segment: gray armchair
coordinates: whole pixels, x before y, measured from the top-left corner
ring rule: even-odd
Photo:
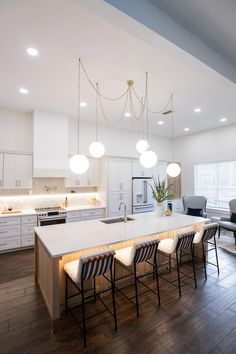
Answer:
[[[235,243],[235,247],[236,245],[236,222],[232,222],[231,219],[232,213],[236,214],[236,199],[232,199],[229,203],[230,213],[230,217],[221,217],[220,222],[219,220],[218,238],[220,238],[221,227],[223,229],[225,229],[234,233]]]
[[[195,196],[187,195],[182,197],[183,207],[184,213],[187,214],[189,213],[189,208],[192,209],[201,209],[202,211],[202,217],[207,217],[206,211],[207,199],[205,196]],[[193,213],[194,215],[194,212]]]

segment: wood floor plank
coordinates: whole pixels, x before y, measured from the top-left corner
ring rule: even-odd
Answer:
[[[42,354],[46,353],[67,354],[77,353],[116,354],[150,353],[165,354],[191,354],[195,353],[208,354],[236,353],[236,257],[219,249],[220,263],[222,267],[218,276],[216,267],[208,266],[208,281],[205,280],[201,264],[197,264],[198,289],[194,289],[192,279],[184,280],[183,296],[179,298],[177,289],[160,278],[161,298],[161,307],[157,306],[157,298],[151,293],[140,296],[140,316],[137,320],[135,309],[122,295],[116,293],[116,298],[118,322],[118,330],[114,331],[114,321],[107,313],[88,322],[88,348],[84,350],[80,333],[77,326],[70,315],[62,314],[60,331],[55,336],[51,333],[49,316],[39,289],[35,286],[33,274],[33,251],[29,250],[0,256],[0,348],[2,354]],[[101,305],[97,303],[88,305],[88,313],[93,313],[101,309]],[[126,289],[128,295],[133,295],[135,289],[131,286]],[[181,268],[191,275],[191,268],[186,264]],[[169,279],[176,279],[176,275],[173,271]],[[155,287],[155,282],[148,280],[150,286]],[[108,296],[106,300],[110,303],[112,299]],[[81,315],[79,308],[76,312]],[[142,292],[142,286],[138,290]]]

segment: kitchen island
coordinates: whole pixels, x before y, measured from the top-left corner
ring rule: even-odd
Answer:
[[[155,212],[130,215],[131,220],[126,223],[122,222],[107,224],[99,220],[84,221],[65,224],[55,225],[40,227],[35,227],[35,279],[40,288],[51,318],[53,331],[58,331],[59,325],[60,315],[64,308],[64,295],[65,277],[63,268],[65,263],[78,258],[83,254],[90,253],[102,249],[109,248],[118,249],[130,246],[137,239],[153,236],[163,239],[169,237],[174,238],[177,233],[185,231],[194,230],[198,231],[208,219],[180,214],[174,214],[171,216],[157,217]]]

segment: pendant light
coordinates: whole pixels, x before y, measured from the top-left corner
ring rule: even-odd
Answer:
[[[80,67],[81,63],[79,58],[78,77],[78,118],[77,116],[78,121],[77,122],[78,126],[77,135],[78,153],[74,155],[70,158],[69,165],[70,168],[72,172],[74,172],[76,174],[82,174],[86,172],[88,170],[89,166],[89,161],[87,157],[79,152],[79,148],[80,128]]]
[[[176,177],[180,174],[181,170],[181,168],[179,164],[173,161],[169,163],[167,167],[167,172],[168,176],[172,177]],[[174,134],[174,117],[173,98],[173,94],[172,94],[171,98],[171,102],[172,120],[171,126],[172,134],[172,140],[173,142]],[[173,158],[175,157],[173,156],[172,156]]]
[[[136,151],[141,154],[145,152],[148,148],[148,142],[145,140],[139,140],[136,144]]]
[[[148,103],[148,74],[146,71],[146,113],[147,131],[147,141],[146,150],[141,153],[140,159],[139,159],[142,166],[146,168],[151,168],[155,166],[157,162],[158,159],[156,154],[154,151],[150,150],[149,139],[149,130]]]
[[[96,141],[92,142],[89,148],[89,151],[92,157],[97,158],[99,158],[103,156],[105,152],[105,148],[102,142],[98,141],[98,98],[99,90],[98,83],[96,83]]]

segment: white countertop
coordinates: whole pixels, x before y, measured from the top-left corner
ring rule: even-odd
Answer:
[[[84,221],[65,224],[37,227],[34,228],[36,233],[52,257],[58,257],[86,249],[103,246],[130,240],[140,237],[152,235],[182,228],[201,223],[207,222],[209,220],[200,217],[196,217],[183,214],[174,214],[168,217],[157,217],[155,212],[151,213],[146,213],[131,215],[129,216],[135,220],[131,221],[111,224],[105,224],[98,220]]]
[[[100,209],[107,208],[103,205],[90,205],[90,204],[88,205],[70,206],[67,208],[64,209],[69,212],[70,211],[75,211],[95,209]],[[0,218],[3,217],[11,217],[22,216],[31,215],[35,215],[39,214],[33,209],[29,209],[31,210],[22,210],[21,212],[13,213],[1,214],[1,211],[0,214]]]
[[[0,218],[7,217],[13,217],[22,216],[33,215],[37,215],[36,211],[32,209],[33,210],[22,210],[21,212],[13,213],[1,214],[1,211],[0,214]]]

